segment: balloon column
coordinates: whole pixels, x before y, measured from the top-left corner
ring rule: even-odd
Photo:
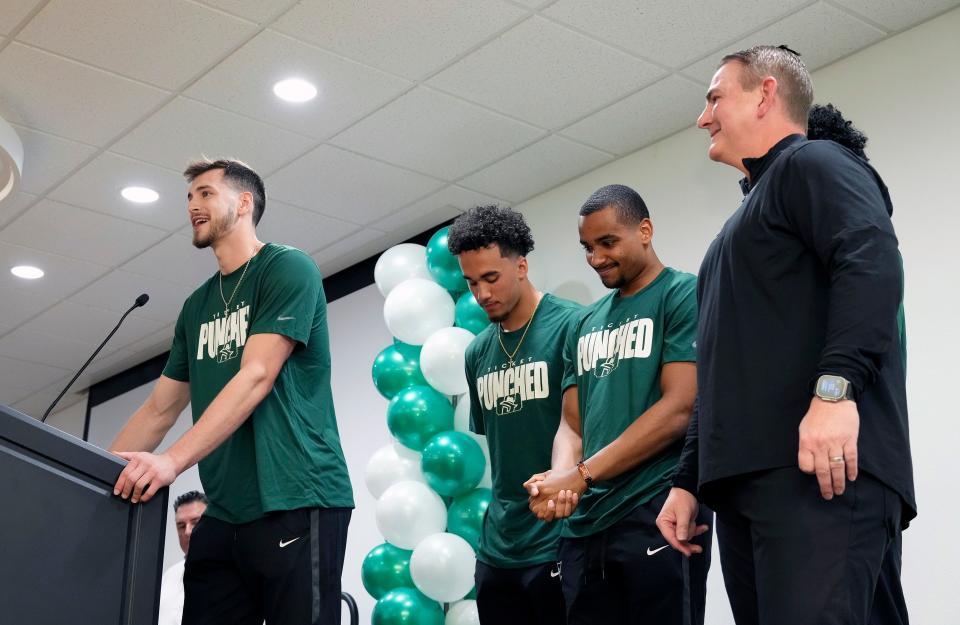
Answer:
[[[377,450],[366,465],[365,483],[376,500],[376,524],[386,542],[373,547],[362,563],[363,586],[377,600],[372,619],[374,625],[465,625],[479,623],[475,601],[466,598],[472,592],[475,561],[484,515],[490,500],[489,454],[484,437],[469,433],[468,385],[463,373],[465,351],[475,335],[490,322],[467,288],[456,258],[447,251],[447,227],[432,236],[427,246],[400,244],[383,253],[375,266],[375,281],[384,299],[384,320],[395,340],[377,355],[372,366],[373,385],[389,403],[385,422],[395,441]],[[450,604],[445,616],[441,603]]]

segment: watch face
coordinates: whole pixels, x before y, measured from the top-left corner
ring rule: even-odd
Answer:
[[[845,393],[845,380],[836,376],[825,375],[820,377],[817,387],[817,394],[822,397],[831,398],[842,398]]]

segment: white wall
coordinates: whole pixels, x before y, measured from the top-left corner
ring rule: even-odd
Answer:
[[[960,549],[951,537],[958,514],[956,481],[949,467],[960,431],[948,394],[960,371],[955,359],[960,347],[957,319],[960,297],[956,284],[960,262],[956,241],[960,226],[956,179],[960,174],[960,125],[955,114],[960,97],[960,74],[955,65],[960,56],[960,10],[956,10],[862,51],[813,74],[817,102],[833,102],[871,138],[866,152],[889,186],[894,202],[894,221],[905,262],[909,368],[908,391],[915,476],[920,515],[905,534],[903,582],[912,619],[916,623],[956,623],[956,580],[947,569],[960,557]],[[695,273],[710,241],[740,202],[739,172],[706,159],[707,133],[693,127],[519,205],[532,227],[539,246],[530,258],[532,279],[539,287],[582,301],[600,296],[605,290],[585,262],[577,242],[576,213],[583,201],[598,187],[612,183],[628,184],[638,190],[649,206],[655,226],[655,247],[664,263]],[[714,625],[732,623],[715,558],[709,586],[707,622]]]

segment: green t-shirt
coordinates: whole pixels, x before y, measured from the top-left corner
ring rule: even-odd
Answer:
[[[561,419],[564,338],[575,322],[582,308],[575,303],[545,293],[530,325],[502,335],[503,345],[511,354],[516,350],[512,369],[498,339],[499,325],[491,324],[476,337],[466,351],[465,366],[469,387],[471,430],[487,436],[491,463],[492,499],[485,517],[478,558],[489,565],[505,568],[515,568],[556,561],[561,524],[540,522],[528,509],[528,495],[522,485],[533,474],[550,468],[553,441]]]
[[[219,276],[215,274],[186,299],[176,324],[173,344],[163,374],[172,379],[189,382],[193,417],[195,423],[217,395],[239,370],[244,346],[250,336],[259,333],[281,334],[296,341],[295,349],[278,374],[274,386],[248,419],[224,442],[199,463],[200,478],[210,502],[205,514],[230,523],[245,523],[262,517],[266,512],[307,507],[353,507],[352,489],[341,447],[330,386],[331,364],[327,325],[326,302],[319,270],[313,260],[298,249],[267,243],[250,262],[244,277],[242,267],[222,278],[222,296]],[[225,315],[224,296],[231,302]]]
[[[589,458],[614,440],[661,397],[660,378],[661,366],[671,362],[694,362],[696,358],[696,277],[666,267],[647,287],[632,296],[621,297],[614,291],[587,308],[568,339],[564,355],[565,371],[564,388],[577,385],[585,459]],[[597,482],[583,495],[563,531],[564,537],[584,537],[603,531],[670,485],[683,443],[682,438],[651,459],[611,479]]]

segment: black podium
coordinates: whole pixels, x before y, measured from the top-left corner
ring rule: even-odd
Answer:
[[[164,488],[147,504],[133,504],[112,495],[112,488],[125,463],[103,450],[7,407],[0,406],[0,622],[18,625],[157,625],[168,489]]]

